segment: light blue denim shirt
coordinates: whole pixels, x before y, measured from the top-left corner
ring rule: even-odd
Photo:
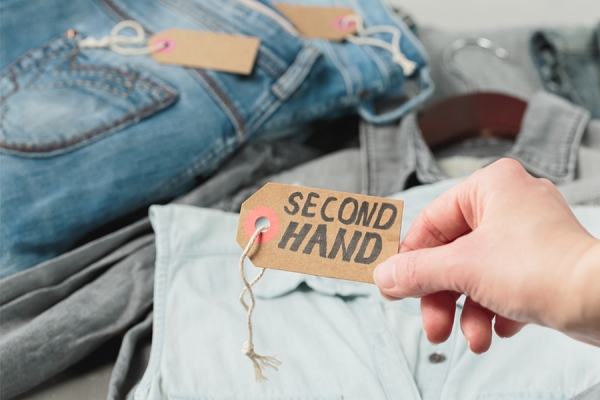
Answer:
[[[422,328],[418,300],[410,299],[397,302],[384,302],[374,285],[365,284],[272,270],[268,270],[255,288],[257,303],[253,319],[255,347],[259,354],[276,355],[283,363],[278,372],[266,370],[267,382],[255,383],[252,363],[240,351],[247,338],[246,315],[238,300],[242,285],[237,268],[241,251],[235,240],[238,214],[180,205],[152,206],[151,219],[156,234],[157,256],[155,283],[153,343],[149,365],[135,393],[136,399],[380,399],[569,399],[600,381],[600,349],[575,341],[553,330],[531,325],[511,340],[494,337],[490,352],[477,356],[469,351],[457,324],[447,343],[434,346],[427,341]],[[426,205],[458,181],[448,180],[401,193],[404,202],[403,232],[407,231],[415,217]],[[575,214],[593,235],[600,237],[600,207],[574,207]],[[259,271],[247,264],[247,275],[252,277]]]

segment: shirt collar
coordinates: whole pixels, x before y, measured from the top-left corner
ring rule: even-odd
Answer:
[[[524,115],[519,135],[511,148],[503,156],[517,159],[531,174],[548,179],[555,183],[564,183],[574,180],[578,149],[584,132],[590,118],[590,112],[548,92],[540,91],[531,97]],[[363,176],[364,192],[371,195],[385,196],[405,189],[410,177],[414,174],[420,183],[430,183],[448,178],[439,169],[432,153],[424,141],[417,122],[416,113],[406,115],[399,126],[376,126],[364,123],[361,127],[361,148],[365,162],[363,168]]]

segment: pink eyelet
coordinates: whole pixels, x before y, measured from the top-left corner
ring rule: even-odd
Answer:
[[[352,20],[350,20],[346,21],[347,16],[346,15],[336,18],[333,22],[333,28],[339,31],[349,31],[353,30],[356,26],[356,21]]]
[[[164,45],[164,47],[158,50],[156,50],[156,52],[161,53],[166,53],[170,52],[174,50],[176,46],[176,41],[172,39],[168,38],[158,38],[153,42],[153,46],[156,45]]]
[[[245,232],[249,238],[252,236],[256,229],[256,221],[261,217],[269,219],[269,228],[257,236],[256,243],[265,243],[273,239],[277,235],[279,227],[279,219],[275,211],[268,207],[260,206],[251,210],[248,214],[244,222],[244,228]]]

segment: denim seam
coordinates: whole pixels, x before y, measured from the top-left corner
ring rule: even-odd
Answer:
[[[351,82],[354,82],[353,92],[355,96],[360,94],[364,88],[364,85],[361,72],[357,69],[352,61],[344,51],[339,51],[338,53],[340,62],[348,73],[350,77]],[[357,45],[352,43],[348,43],[347,46],[351,47],[355,47],[359,52],[364,51],[364,45]],[[333,44],[327,43],[331,47],[333,51]],[[365,53],[365,58],[370,58]],[[352,81],[353,76],[356,80]]]
[[[122,19],[125,20],[131,19],[128,15],[121,10],[118,6],[116,6],[112,0],[100,0],[101,3],[105,4],[108,9],[114,13],[117,17]]]
[[[48,55],[39,63],[38,70],[34,75],[30,81],[23,86],[25,88],[30,87],[45,71],[46,66],[52,59],[60,56],[69,52],[68,48],[63,51],[59,52],[57,51],[53,53],[57,55],[53,55],[52,53]],[[21,75],[22,74],[27,71],[21,71]]]
[[[585,117],[586,113],[576,113],[573,118],[573,122],[567,136],[565,138],[559,152],[561,157],[558,161],[558,167],[555,163],[551,164],[544,161],[543,159],[528,153],[521,147],[515,149],[509,153],[519,157],[532,164],[532,166],[540,168],[544,171],[550,172],[557,178],[564,178],[568,173],[569,162],[573,155],[573,151],[569,151],[574,145],[574,139],[581,121]]]
[[[353,85],[351,77],[348,72],[342,64],[338,57],[336,53],[329,42],[324,42],[324,48],[329,58],[343,78],[346,88],[346,101],[348,101],[352,98],[354,94]]]
[[[380,190],[379,183],[377,178],[377,174],[373,170],[376,166],[373,160],[376,160],[373,139],[374,130],[372,125],[368,124],[366,129],[367,129],[365,137],[366,137],[367,160],[368,168],[368,172],[369,192],[380,194]]]
[[[368,195],[372,195],[370,180],[370,168],[371,168],[369,156],[368,129],[368,125],[364,124],[359,124],[359,139],[361,144],[360,149],[360,156],[362,167],[361,172],[362,190],[363,194]]]
[[[374,49],[368,46],[363,46],[363,51],[372,55],[369,57],[375,64],[377,66],[382,77],[382,81],[383,87],[378,89],[380,89],[389,87],[391,85],[391,81],[392,69],[387,66],[385,62],[377,53]]]
[[[39,67],[40,71],[31,80],[25,87],[31,84],[44,72],[41,68],[49,59],[54,58],[71,51],[72,53],[69,59],[69,67],[77,71],[58,71],[59,68],[67,62],[62,63],[53,70],[53,75],[65,75],[82,76],[78,74],[88,73],[91,76],[104,78],[126,86],[128,81],[131,84],[137,81],[141,81],[151,86],[156,87],[163,91],[171,93],[168,89],[142,77],[137,74],[111,67],[101,66],[91,66],[75,64],[75,58],[79,52],[79,48],[76,45],[72,50],[68,48],[62,48],[46,54],[35,62],[30,64],[23,69],[18,68],[18,75],[14,69],[28,59],[34,56],[30,53],[26,53],[14,62],[8,69],[15,87],[0,100],[0,103],[5,101],[8,97],[16,92],[20,88],[16,77],[26,72],[35,67]],[[65,39],[61,36],[39,50],[43,51],[55,41]],[[116,75],[120,75],[126,79],[123,80],[115,76],[111,77],[109,73]],[[103,72],[99,73],[98,70],[105,70],[110,72]],[[7,72],[3,73],[2,78],[6,77]],[[150,92],[148,89],[144,91]],[[156,91],[153,93],[160,93]]]
[[[241,114],[223,90],[204,70],[198,69],[193,69],[194,75],[196,75],[205,88],[211,93],[214,100],[221,105],[221,107],[228,116],[234,127],[236,132],[235,133],[239,140],[243,140],[243,138],[247,136],[245,122]]]
[[[87,131],[59,141],[47,142],[15,142],[0,138],[0,148],[6,149],[11,153],[15,152],[20,153],[50,153],[59,150],[65,150],[78,144],[82,144],[105,133],[118,128],[126,123],[140,119],[151,114],[169,103],[176,98],[176,94],[164,87],[137,75],[135,85],[138,90],[150,93],[153,91],[140,86],[138,82],[143,82],[149,86],[162,91],[164,93],[162,100],[157,99],[155,95],[152,96],[154,102],[148,105],[147,103],[136,108],[124,116],[113,120]],[[69,67],[75,70],[92,71],[107,70],[125,77],[134,75],[111,67],[85,65],[75,64],[75,58],[79,51],[75,46],[69,59]],[[21,58],[10,67],[15,87],[12,92],[3,98],[0,104],[4,103],[7,98],[18,91],[19,87],[16,74],[14,73],[13,69],[22,58]],[[81,85],[87,81],[76,81],[71,84],[67,83],[64,85],[71,86],[91,86],[89,85]],[[100,83],[95,85],[91,85],[105,89]],[[1,118],[5,118],[5,113],[3,113]],[[54,87],[48,84],[47,87]],[[0,119],[0,124],[4,121]],[[109,86],[108,90],[112,91]]]
[[[245,124],[243,119],[238,110],[229,98],[218,85],[205,71],[199,69],[185,68],[208,92],[212,94],[212,99],[218,104],[229,119],[235,129],[235,133],[238,138],[243,138],[245,135]],[[101,0],[106,6],[120,17],[126,20],[131,18],[111,0]],[[149,33],[153,33],[152,31],[142,24],[145,31]]]
[[[178,173],[156,189],[152,194],[148,195],[149,198],[162,198],[172,192],[172,188],[177,187],[192,179],[197,176],[199,171],[206,169],[210,164],[215,165],[232,152],[231,145],[218,140],[212,147],[191,163],[184,167],[181,172]]]
[[[46,154],[62,150],[80,148],[75,145],[86,143],[92,139],[99,138],[101,134],[106,133],[110,134],[112,130],[116,129],[129,122],[146,117],[170,102],[175,97],[165,97],[162,101],[155,103],[145,108],[138,108],[132,113],[127,114],[125,117],[111,121],[91,130],[69,138],[63,139],[59,142],[32,143],[30,142],[10,144],[10,141],[0,140],[0,148],[8,150],[10,154],[17,153],[42,154]]]
[[[269,118],[276,109],[281,106],[282,102],[280,101],[273,101],[272,103],[268,104],[269,108],[263,112],[261,116],[253,123],[252,128],[253,132],[268,118]]]
[[[51,72],[55,76],[73,76],[90,77],[101,78],[113,81],[117,84],[125,86],[130,87],[135,78],[138,74],[133,72],[139,71],[136,69],[132,69],[131,77],[127,79],[123,79],[110,73],[93,71],[59,71],[60,66]]]
[[[119,97],[124,98],[128,98],[132,91],[123,92],[116,89],[110,85],[98,82],[82,80],[74,80],[75,81],[39,84],[27,87],[33,89],[45,89],[65,87],[93,87],[105,90]]]
[[[579,104],[583,103],[581,97],[565,68],[565,54],[569,54],[566,50],[564,44],[561,49],[556,46],[556,42],[564,41],[561,37],[550,32],[538,32],[532,36],[531,42],[535,41],[535,37],[543,37],[543,39],[552,50],[552,55],[555,61],[555,66],[550,65],[536,55],[534,45],[530,46],[530,54],[537,67],[538,75],[543,84],[545,89]],[[550,68],[560,75],[561,85],[558,85],[553,89],[550,84],[554,80],[546,78],[542,74],[542,70],[543,66]],[[552,36],[554,41],[547,39],[546,36]]]
[[[56,42],[64,40],[63,36],[56,38],[41,47],[33,49],[24,54],[20,57],[4,70],[0,76],[3,79],[10,75],[10,78],[13,84],[13,89],[0,98],[0,104],[2,102],[17,91],[19,87],[15,70],[15,68],[20,66],[31,58],[36,58],[34,53],[39,52],[44,52]],[[42,58],[35,61],[28,65],[23,69],[19,67],[19,73],[23,73],[27,72],[32,68],[43,62],[48,57],[52,56],[60,51],[69,51],[68,48],[63,47],[46,54]]]
[[[87,86],[100,88],[108,91],[120,97],[127,98],[131,93],[135,89],[149,93],[154,97],[156,101],[160,101],[162,96],[156,89],[149,90],[136,84],[135,78],[140,76],[136,73],[124,73],[131,77],[128,79],[122,79],[109,73],[92,71],[58,71],[67,63],[68,59],[61,63],[52,71],[52,75],[59,76],[96,77],[112,81],[119,85],[129,88],[128,92],[121,92],[109,85],[91,81],[75,81],[33,85],[34,83],[44,71],[44,67],[50,59],[60,56],[70,51],[69,49],[65,49],[49,53],[43,58],[41,62],[32,63],[26,68],[19,71],[21,73],[25,73],[35,66],[40,69],[27,84],[23,85],[23,88],[43,89],[57,87]],[[4,112],[0,119],[0,123],[4,120]],[[3,99],[0,103],[5,101]]]
[[[297,57],[287,70],[286,72],[282,74],[275,84],[272,87],[273,92],[282,100],[286,100],[298,87],[304,80],[312,68],[310,68],[321,54],[319,50],[311,45],[309,45],[302,48]]]

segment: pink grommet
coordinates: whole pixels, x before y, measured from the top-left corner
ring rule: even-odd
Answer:
[[[334,20],[333,25],[334,28],[339,31],[350,31],[354,29],[356,25],[356,21],[352,19],[347,18],[348,16],[349,15],[345,15],[339,17]]]
[[[244,228],[245,232],[249,238],[253,235],[256,230],[256,221],[262,217],[269,219],[269,229],[258,235],[256,241],[258,243],[265,243],[273,239],[277,235],[279,227],[279,220],[275,211],[268,207],[260,206],[251,210],[248,214],[244,222]]]
[[[153,42],[152,46],[161,44],[165,46],[164,47],[158,50],[156,50],[156,52],[161,53],[166,53],[170,52],[174,50],[176,46],[176,41],[172,39],[168,38],[158,38]]]

